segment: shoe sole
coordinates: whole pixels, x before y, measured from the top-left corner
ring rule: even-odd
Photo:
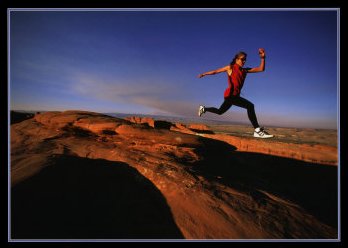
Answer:
[[[274,136],[263,137],[259,136],[253,136],[256,138],[263,138],[261,139],[273,138]]]

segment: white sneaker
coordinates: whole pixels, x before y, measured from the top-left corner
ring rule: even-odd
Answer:
[[[259,128],[256,128],[254,132],[254,137],[261,138],[271,138],[275,136],[273,135],[272,135],[265,131],[263,127]]]
[[[205,107],[201,105],[199,107],[198,114],[199,118],[204,112],[205,114]]]

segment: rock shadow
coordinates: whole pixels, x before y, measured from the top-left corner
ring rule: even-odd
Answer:
[[[214,134],[214,132],[210,130],[202,130],[191,128],[189,128],[190,130],[196,133],[203,134]]]
[[[203,160],[197,163],[194,167],[197,173],[231,187],[233,187],[253,195],[257,198],[258,190],[263,190],[285,199],[287,199],[297,204],[324,223],[334,228],[338,227],[338,174],[337,167],[324,165],[270,155],[248,152],[238,152],[235,147],[220,141],[212,145],[207,146],[199,152],[203,155]]]
[[[10,121],[11,125],[14,124],[21,122],[25,120],[30,119],[34,117],[34,114],[30,113],[24,113],[15,111],[11,111],[10,114]]]
[[[160,120],[155,120],[154,123],[154,128],[157,129],[165,129],[169,130],[173,124],[171,122]]]
[[[164,197],[156,187],[136,170],[125,163],[115,162],[99,159],[90,159],[64,155],[55,157],[52,164],[46,167],[37,174],[16,185],[11,188],[11,239],[170,239],[179,239],[184,238],[176,224]]]

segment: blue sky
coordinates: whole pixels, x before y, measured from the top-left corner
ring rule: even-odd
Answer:
[[[227,75],[223,73],[197,79],[198,74],[227,65],[238,51],[244,51],[248,54],[247,67],[259,66],[258,48],[263,47],[266,51],[266,70],[261,73],[254,73],[247,76],[241,95],[255,104],[256,112],[260,125],[325,128],[336,128],[338,115],[338,79],[337,10],[242,10],[172,10],[152,11],[142,10],[47,11],[28,11],[11,10],[10,15],[10,108],[16,110],[62,110],[79,109],[99,112],[166,115],[173,116],[196,117],[199,104],[219,107],[223,100],[223,93],[227,85]],[[233,107],[221,117],[208,112],[200,118],[249,123],[245,109]]]

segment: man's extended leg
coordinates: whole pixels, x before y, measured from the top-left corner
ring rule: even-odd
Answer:
[[[254,128],[260,127],[259,126],[255,111],[254,104],[247,100],[247,99],[240,97],[234,97],[230,98],[233,105],[247,109],[247,111],[248,117]]]
[[[232,99],[232,101],[234,105],[247,109],[248,116],[250,121],[255,129],[254,132],[254,137],[259,138],[271,138],[275,136],[270,134],[264,129],[265,128],[259,126],[256,116],[254,106],[254,104],[247,100],[241,97],[237,97]]]
[[[220,115],[221,115],[227,111],[232,105],[233,104],[231,100],[229,99],[225,99],[223,103],[222,104],[219,109],[218,109],[214,107],[206,107],[204,108],[204,112],[209,112],[214,113]]]

